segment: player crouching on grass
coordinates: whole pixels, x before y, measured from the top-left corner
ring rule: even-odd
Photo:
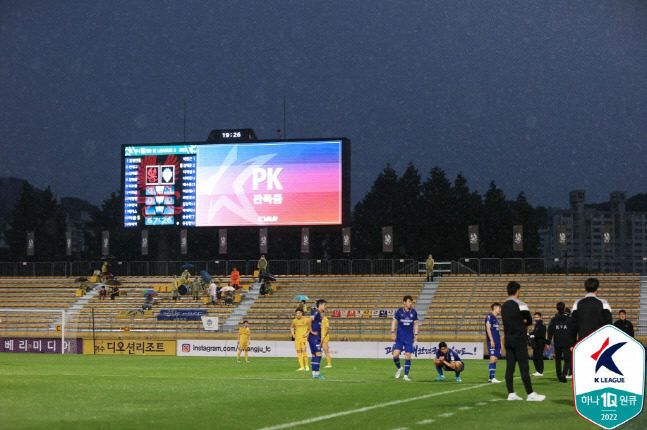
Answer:
[[[435,381],[444,381],[445,379],[443,370],[451,371],[455,371],[455,376],[456,382],[461,382],[460,373],[465,367],[458,354],[452,350],[450,350],[445,342],[440,342],[436,354],[436,358],[434,358],[434,364],[439,374]]]
[[[308,319],[308,327],[309,331],[308,340],[312,355],[311,365],[312,371],[312,379],[326,379],[319,372],[322,355],[321,342],[321,329],[322,319],[327,306],[326,300],[320,299],[316,301],[315,309],[312,310],[312,314]]]
[[[404,381],[410,381],[408,376],[411,364],[411,353],[414,352],[418,334],[418,319],[416,310],[413,307],[413,298],[409,295],[403,296],[403,306],[396,311],[393,318],[391,328],[391,337],[394,342],[393,349],[393,360],[398,370],[395,375],[396,379],[400,377],[402,370],[399,357],[403,348],[405,352]],[[396,326],[397,328],[397,336],[396,333]]]

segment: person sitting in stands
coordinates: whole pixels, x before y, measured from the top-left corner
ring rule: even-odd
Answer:
[[[119,296],[119,289],[116,285],[111,288],[111,300],[115,300],[113,299],[117,296]]]
[[[101,300],[105,300],[106,296],[106,291],[105,286],[102,286],[100,291],[99,292],[99,299]]]
[[[152,306],[154,302],[154,298],[152,293],[151,295],[150,292],[146,297],[145,303],[142,305],[142,309],[145,310],[152,310]]]
[[[227,291],[225,297],[225,304],[228,305],[233,305],[233,294],[231,291]]]

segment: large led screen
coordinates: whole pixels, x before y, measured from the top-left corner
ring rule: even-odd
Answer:
[[[345,203],[350,199],[343,194],[348,193],[348,166],[344,166],[348,151],[344,149],[345,139],[332,140],[298,141],[268,141],[243,143],[148,145],[123,145],[125,227],[162,225],[197,226],[338,225],[342,224]]]

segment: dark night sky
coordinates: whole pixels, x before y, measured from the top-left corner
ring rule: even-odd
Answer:
[[[411,160],[425,178],[432,167],[441,166],[451,181],[461,171],[471,187],[483,194],[493,179],[511,200],[523,189],[532,205],[567,207],[570,189],[587,189],[587,202],[607,201],[610,191],[626,190],[629,196],[647,191],[647,4],[644,0],[586,1],[304,1],[1,1],[0,8],[0,145],[4,168],[1,176],[22,177],[41,189],[50,184],[58,197],[73,196],[99,203],[119,187],[120,144],[183,141],[183,104],[187,102],[187,141],[204,141],[212,128],[252,127],[260,139],[274,138],[283,124],[283,98],[287,108],[287,138],[348,137],[352,142],[352,203],[364,197],[379,172],[390,162],[400,175]]]

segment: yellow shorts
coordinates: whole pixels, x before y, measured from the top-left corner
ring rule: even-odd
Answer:
[[[295,338],[295,350],[298,352],[300,352],[307,348],[307,339],[305,338],[300,338],[302,339]]]
[[[239,349],[243,350],[248,348],[249,346],[249,342],[247,339],[247,341],[239,343]]]

